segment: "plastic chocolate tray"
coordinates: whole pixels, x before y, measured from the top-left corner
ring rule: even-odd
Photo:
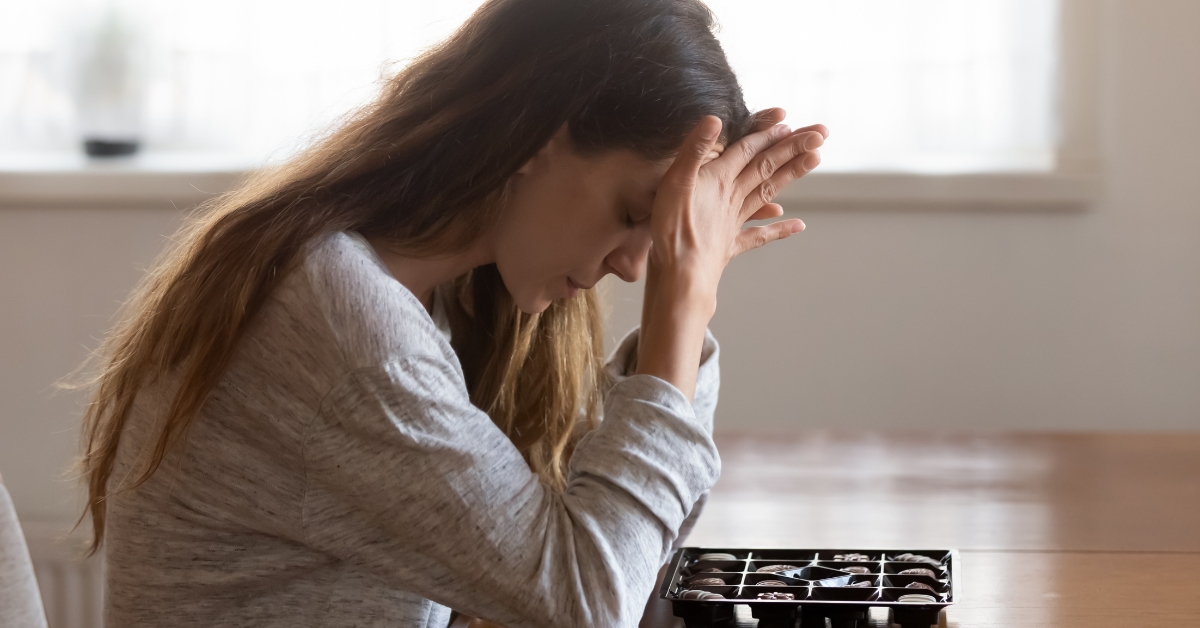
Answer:
[[[939,623],[939,612],[958,598],[957,569],[959,562],[957,550],[706,548],[685,547],[675,551],[658,595],[672,602],[675,615],[684,619],[687,628],[717,627],[732,623],[736,606],[747,605],[761,628],[794,628],[799,620],[801,628],[824,628],[826,617],[833,628],[866,627],[869,607],[890,608],[890,620],[904,628],[926,628]],[[700,559],[707,554],[732,554],[733,561],[723,557]],[[761,599],[760,594],[774,595],[784,599]],[[934,574],[913,572],[913,569],[926,569]]]

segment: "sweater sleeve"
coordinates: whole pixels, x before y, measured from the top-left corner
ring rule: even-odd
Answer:
[[[696,417],[710,435],[713,431],[714,417],[718,397],[720,380],[719,363],[719,345],[710,330],[706,330],[694,397],[692,404]],[[635,327],[620,341],[607,361],[606,368],[610,381],[619,382],[632,375],[635,366],[640,328]],[[662,561],[667,561],[671,552],[682,546],[701,515],[710,493],[706,490],[693,505],[687,517],[683,523],[674,542],[664,555]]]
[[[719,358],[719,345],[710,330],[706,330],[694,397],[692,403],[696,417],[710,434],[713,430],[715,409],[717,405],[720,381]],[[611,381],[615,383],[622,381],[634,373],[640,332],[640,327],[635,327],[624,336],[606,362],[606,371]]]
[[[719,477],[720,460],[710,435],[684,396],[669,383],[649,375],[629,376],[607,392],[602,425],[582,438],[572,457],[565,491],[548,490],[533,474],[513,444],[482,411],[471,404],[460,371],[440,356],[411,355],[374,367],[354,370],[329,395],[309,427],[305,441],[304,542],[335,557],[360,564],[394,585],[450,607],[511,628],[566,626],[636,626],[662,560],[694,503]]]

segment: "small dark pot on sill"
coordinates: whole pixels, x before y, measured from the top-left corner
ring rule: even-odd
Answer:
[[[84,139],[84,152],[90,157],[116,157],[133,155],[139,150],[140,142],[135,140]]]

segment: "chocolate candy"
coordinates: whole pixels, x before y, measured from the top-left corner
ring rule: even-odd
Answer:
[[[689,581],[688,584],[694,586],[722,586],[726,584],[725,581],[719,578],[697,578]]]
[[[913,568],[900,571],[897,575],[910,575],[925,576],[936,579],[937,575],[934,571],[924,568]]]
[[[710,553],[706,554],[701,554],[698,558],[699,561],[734,561],[738,559],[734,555],[727,553]]]
[[[792,586],[785,582],[778,580],[764,580],[755,584],[755,586]]]
[[[906,594],[898,597],[897,601],[901,603],[936,603],[937,601],[935,597],[923,594]]]
[[[870,581],[861,581],[845,585],[848,587],[864,588],[869,587],[874,587],[873,583]]]
[[[757,594],[757,599],[766,600],[794,600],[795,596],[791,593],[773,592],[765,592]]]
[[[928,590],[932,592],[937,592],[934,588],[927,584],[919,582],[911,582],[904,588],[911,589],[924,589]]]
[[[696,573],[718,573],[722,571],[720,569],[715,567],[710,567],[712,568],[707,568],[702,570]]]
[[[870,573],[869,569],[865,567],[859,566],[850,566],[848,567],[838,568],[839,570],[844,571],[851,573],[858,574],[866,574]]]
[[[679,596],[679,599],[686,600],[697,600],[702,601],[707,600],[726,599],[723,595],[706,591],[693,589],[682,591]]]
[[[859,553],[850,553],[846,554],[834,555],[833,560],[837,561],[858,562],[870,561],[870,557],[867,555]]]
[[[757,572],[762,573],[776,573],[796,569],[797,567],[793,565],[769,565],[757,569]]]
[[[894,560],[904,562],[917,562],[924,563],[941,568],[941,562],[927,556],[911,554],[912,553],[903,553],[894,557]]]

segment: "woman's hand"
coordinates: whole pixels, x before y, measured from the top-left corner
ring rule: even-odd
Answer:
[[[782,187],[807,173],[819,163],[818,149],[829,132],[820,124],[795,131],[775,125],[784,115],[779,108],[759,112],[755,130],[725,150],[716,143],[721,123],[715,116],[705,116],[685,140],[675,160],[660,183],[651,219],[652,243],[648,265],[637,372],[652,374],[672,383],[690,398],[694,395],[695,380],[705,328],[715,310],[717,284],[726,265],[734,256],[803,230],[804,224],[797,218],[745,229],[745,221],[779,217],[783,209],[772,201]]]
[[[685,141],[678,156],[664,176],[657,195],[651,220],[653,242],[650,252],[650,262],[664,272],[679,272],[693,275],[714,292],[721,273],[729,261],[738,254],[788,236],[803,229],[803,221],[790,219],[759,227],[743,228],[745,221],[780,216],[783,208],[772,201],[782,187],[805,174],[820,162],[818,148],[823,144],[825,132],[821,126],[793,132],[785,126],[773,124],[753,132],[723,151],[714,143],[721,130],[720,118],[705,115]],[[721,152],[716,158],[711,158],[712,152]]]

